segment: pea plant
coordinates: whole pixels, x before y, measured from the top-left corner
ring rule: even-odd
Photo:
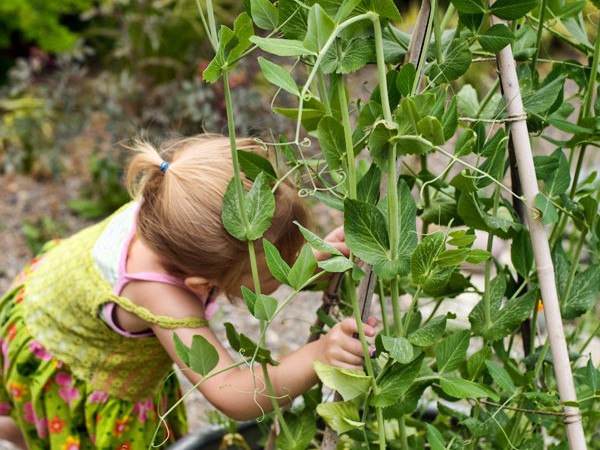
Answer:
[[[223,225],[236,238],[248,242],[256,291],[242,290],[249,312],[261,321],[261,335],[256,341],[227,325],[229,343],[252,363],[265,367],[277,363],[263,340],[269,325],[299,291],[337,273],[340,300],[329,315],[320,310],[324,329],[346,314],[364,320],[375,290],[381,306],[381,326],[374,358],[360,326],[358,335],[365,353],[364,371],[345,370],[314,363],[322,385],[304,395],[303,402],[284,412],[273,402],[279,427],[276,448],[489,449],[598,448],[600,371],[591,356],[592,343],[599,330],[596,304],[600,287],[598,202],[600,195],[593,151],[600,141],[598,2],[559,0],[453,0],[447,5],[425,0],[411,34],[401,30],[402,16],[392,0],[278,0],[248,0],[232,27],[216,24],[209,0],[198,10],[216,55],[202,76],[207,83],[223,83],[235,172],[223,204]],[[303,192],[344,213],[345,238],[352,255],[348,259],[312,232],[301,227],[307,243],[291,266],[285,262],[273,245],[262,238],[274,211],[273,192],[284,179],[301,180]],[[292,131],[264,143],[277,150],[277,164],[235,148],[235,118],[228,78],[242,58],[257,58],[265,79],[273,86],[272,111],[289,119]],[[293,289],[283,301],[260,293],[256,252],[264,252],[272,276]],[[190,349],[178,343],[179,352],[193,369],[210,378],[215,354],[200,337]],[[478,301],[462,321],[452,310],[467,294]],[[353,94],[356,83],[375,75],[376,85],[365,99]],[[330,259],[316,263],[312,248],[332,254]],[[255,182],[247,192],[239,178],[242,171]],[[492,252],[496,244],[505,246],[508,258]]]

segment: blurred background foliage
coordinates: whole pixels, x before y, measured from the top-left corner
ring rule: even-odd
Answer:
[[[200,22],[196,0],[21,0],[0,2],[0,174],[17,173],[41,179],[75,175],[88,177],[90,189],[81,193],[81,201],[73,202],[72,208],[88,217],[98,217],[110,212],[127,198],[120,186],[120,172],[127,153],[120,144],[138,136],[159,139],[172,134],[191,134],[204,131],[221,132],[225,129],[224,101],[220,85],[209,86],[201,82],[201,74],[213,54]],[[261,72],[248,61],[237,70],[234,81],[238,107],[237,122],[240,134],[251,134],[260,117],[267,119],[269,104],[261,101],[260,93],[252,86],[254,74]],[[239,14],[242,4],[235,0],[215,1],[215,12],[220,21],[227,23]]]

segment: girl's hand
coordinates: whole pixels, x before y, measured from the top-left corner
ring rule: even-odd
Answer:
[[[364,358],[363,350],[360,340],[352,335],[358,334],[358,327],[356,321],[352,318],[347,318],[338,323],[323,337],[318,341],[321,345],[318,359],[322,362],[341,368],[354,369],[360,370],[363,368]],[[370,338],[374,337],[376,333],[375,327],[376,321],[376,317],[369,317],[367,323],[363,325],[365,335]]]
[[[332,231],[324,238],[325,242],[326,242],[341,252],[345,256],[349,256],[350,252],[345,242],[345,236],[343,226],[339,226]],[[318,262],[325,260],[331,256],[331,254],[315,250],[314,254]]]

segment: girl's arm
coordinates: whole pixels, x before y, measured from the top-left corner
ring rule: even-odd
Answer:
[[[192,371],[177,357],[173,341],[173,333],[177,334],[184,344],[190,347],[193,336],[199,334],[208,340],[218,352],[219,361],[213,373],[234,364],[234,360],[214,334],[209,328],[167,330],[157,326],[152,326],[153,330],[165,349],[182,370],[191,383],[196,384],[200,383],[198,388],[208,401],[227,416],[237,420],[246,420],[258,417],[272,410],[272,402],[264,381],[262,368],[258,365],[252,367],[246,366],[237,367],[215,376],[208,375],[203,382],[200,375]],[[318,360],[331,365],[344,368],[362,369],[363,360],[361,343],[351,335],[357,332],[356,322],[352,319],[347,319],[335,325],[325,336],[318,340],[305,345],[281,360],[279,366],[268,366],[269,377],[279,403],[284,404],[310,389],[318,380],[313,368],[313,361]],[[182,291],[169,296],[169,309],[178,311],[177,316],[186,317],[194,316],[203,318],[203,312],[197,301],[187,293]],[[375,335],[374,318],[365,325],[365,333],[369,338]]]

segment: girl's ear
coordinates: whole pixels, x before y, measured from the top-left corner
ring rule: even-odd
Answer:
[[[191,276],[193,277],[188,277],[184,279],[184,284],[191,290],[200,296],[207,297],[210,291],[214,285],[211,281],[203,277]]]

